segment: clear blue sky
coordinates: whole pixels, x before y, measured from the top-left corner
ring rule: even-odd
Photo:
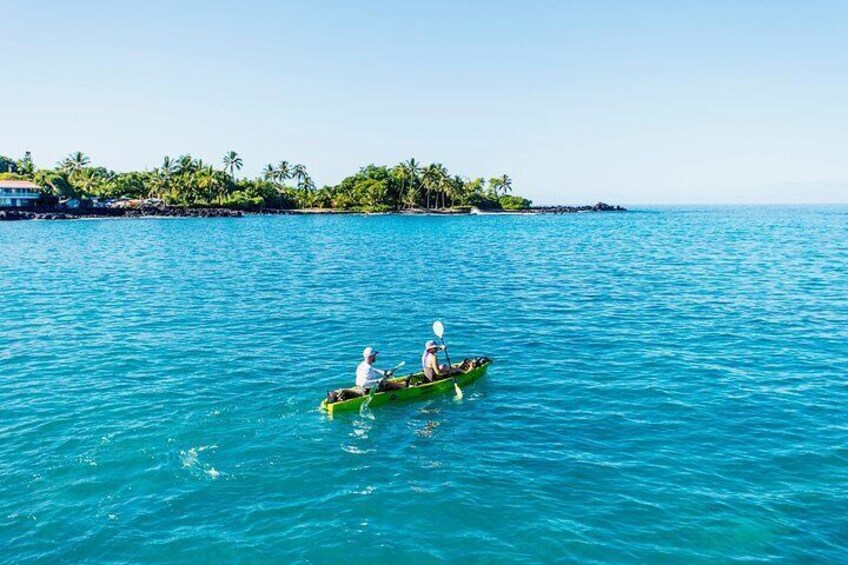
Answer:
[[[318,184],[334,183],[367,162],[394,163],[413,156],[423,161],[440,161],[466,176],[512,175],[516,190],[540,203],[557,203],[848,202],[848,1],[803,1],[486,1],[132,2],[28,2],[2,2],[3,24],[0,47],[6,75],[0,93],[0,154],[17,156],[30,149],[38,165],[50,165],[75,149],[84,150],[97,163],[116,169],[153,168],[165,154],[191,153],[218,164],[225,150],[236,149],[245,159],[245,174],[256,175],[265,163],[282,159],[306,163]]]

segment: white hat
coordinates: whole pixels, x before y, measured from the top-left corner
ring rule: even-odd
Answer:
[[[375,356],[379,354],[379,351],[374,350],[372,347],[368,346],[363,351],[363,358],[367,359],[368,358],[372,356]]]
[[[425,350],[427,350],[431,348],[439,348],[439,344],[434,340],[430,340],[426,342],[425,346]]]

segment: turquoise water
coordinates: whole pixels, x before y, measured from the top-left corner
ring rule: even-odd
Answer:
[[[848,562],[848,207],[775,208],[664,208],[609,215],[462,217],[251,217],[242,219],[136,220],[0,223],[0,407],[0,562],[223,563],[441,562],[713,563],[718,562]],[[405,360],[412,368],[436,318],[444,320],[453,357],[483,353],[496,359],[487,378],[468,388],[462,401],[447,397],[328,419],[315,409],[327,389],[351,380],[363,346],[379,347],[383,367]]]

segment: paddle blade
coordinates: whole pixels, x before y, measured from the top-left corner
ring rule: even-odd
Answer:
[[[390,368],[389,372],[393,373],[404,366],[406,365],[405,361],[402,361],[391,369]]]
[[[435,321],[433,324],[433,331],[436,336],[441,339],[443,337],[444,333],[444,326],[442,322],[440,321]]]
[[[377,384],[372,384],[368,395],[360,406],[360,415],[363,416],[369,411],[369,406],[372,399],[377,390]]]
[[[463,398],[463,393],[458,384],[459,383],[454,382],[454,386],[457,400],[462,400]]]
[[[361,404],[359,412],[360,416],[365,418],[374,419],[374,415],[371,412],[368,406],[370,403],[371,398],[370,396]]]

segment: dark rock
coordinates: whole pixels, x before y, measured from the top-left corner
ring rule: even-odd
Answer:
[[[152,217],[187,217],[208,218],[231,217],[235,218],[244,216],[243,211],[220,208],[155,207],[150,206],[141,208],[82,208],[69,210],[52,208],[37,208],[29,210],[7,209],[0,210],[0,221],[8,221],[34,219],[47,220],[59,220],[76,219],[82,217],[122,217],[129,218]]]
[[[535,213],[562,214],[585,212],[622,212],[627,210],[620,206],[613,206],[600,202],[594,205],[570,206],[540,206],[529,209],[528,212]]]

